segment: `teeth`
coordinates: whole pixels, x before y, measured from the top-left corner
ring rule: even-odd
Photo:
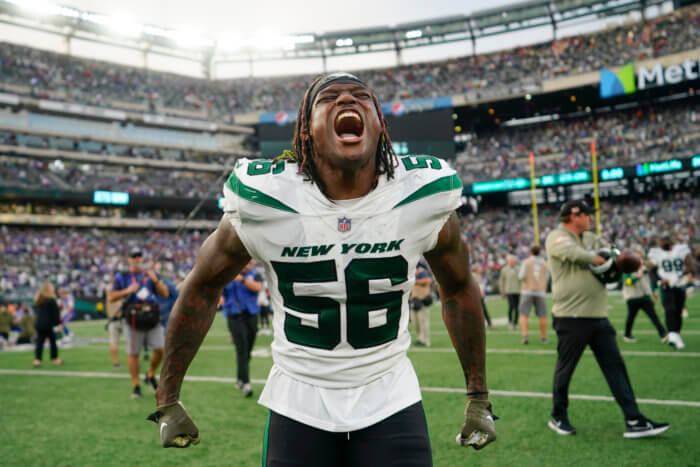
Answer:
[[[342,112],[337,116],[336,120],[340,120],[341,118],[350,117],[355,119],[359,121],[361,121],[360,115],[353,111],[348,110]]]

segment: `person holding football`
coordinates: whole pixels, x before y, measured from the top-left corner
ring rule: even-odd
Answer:
[[[608,303],[606,286],[596,275],[607,273],[614,263],[595,252],[608,247],[601,238],[590,232],[592,211],[583,200],[573,200],[562,204],[559,214],[561,224],[548,235],[546,241],[546,250],[551,271],[554,326],[558,338],[556,363],[553,384],[553,408],[548,426],[559,435],[572,435],[577,432],[568,419],[568,393],[571,377],[586,347],[590,346],[612,392],[625,417],[625,427],[624,438],[638,438],[656,436],[671,428],[668,423],[656,423],[647,418],[639,411],[626,368],[616,341],[614,329],[608,319]]]
[[[184,283],[169,321],[156,411],[148,417],[159,425],[161,445],[185,447],[199,442],[199,431],[179,401],[183,378],[213,320],[222,289],[252,258],[264,266],[270,283],[274,338],[271,348],[274,363],[258,402],[270,410],[263,448],[263,465],[345,466],[432,465],[431,451],[418,380],[407,354],[409,346],[409,299],[419,259],[424,255],[440,284],[444,320],[462,367],[466,385],[465,419],[457,443],[480,449],[497,439],[486,382],[484,324],[478,286],[470,273],[467,247],[460,237],[460,226],[454,210],[461,205],[462,185],[455,171],[443,160],[430,156],[398,158],[393,150],[379,102],[372,90],[360,79],[344,72],[317,77],[310,85],[299,108],[292,150],[274,161],[240,159],[224,187],[224,215],[216,231],[203,243],[194,267]]]

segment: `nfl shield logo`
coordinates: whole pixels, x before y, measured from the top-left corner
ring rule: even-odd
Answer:
[[[338,218],[338,230],[341,232],[346,232],[350,231],[351,227],[351,221],[350,219],[346,217],[341,217],[343,218]]]

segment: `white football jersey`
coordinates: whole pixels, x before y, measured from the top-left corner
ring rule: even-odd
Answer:
[[[298,173],[298,164],[278,161],[240,159],[224,188],[224,211],[251,256],[264,265],[269,281],[274,333],[272,352],[274,364],[259,403],[281,414],[318,428],[333,431],[351,431],[369,426],[420,400],[418,382],[406,353],[410,345],[408,299],[415,280],[416,265],[423,253],[435,247],[439,232],[449,216],[461,203],[461,181],[445,161],[431,156],[411,156],[401,158],[393,179],[381,176],[375,189],[360,199],[330,201],[317,186]]]
[[[653,247],[651,248],[650,248],[647,254],[648,259],[652,264],[656,265],[658,264],[659,254],[663,252],[663,250],[659,247]]]
[[[685,244],[675,244],[669,252],[660,248],[650,259],[652,263],[658,266],[657,271],[659,277],[667,281],[671,287],[683,285],[683,280],[685,265],[685,259],[690,252],[689,247]]]

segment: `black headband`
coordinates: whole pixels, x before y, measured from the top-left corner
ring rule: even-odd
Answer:
[[[364,88],[369,89],[367,85],[357,77],[351,74],[344,72],[340,72],[327,75],[317,82],[312,88],[309,94],[309,104],[306,110],[306,114],[305,116],[308,122],[310,120],[311,112],[314,102],[318,94],[324,89],[333,84],[356,84]]]

